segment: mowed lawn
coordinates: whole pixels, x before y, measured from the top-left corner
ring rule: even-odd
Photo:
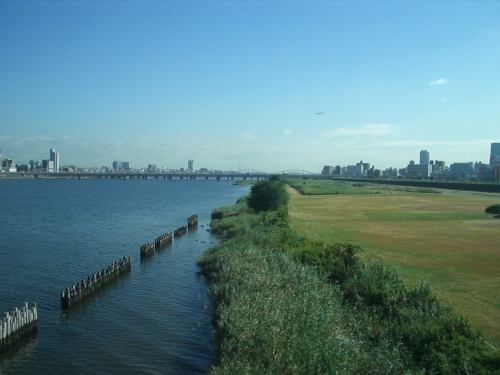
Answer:
[[[462,192],[448,192],[441,194],[429,194],[409,192],[397,192],[393,194],[337,195],[302,195],[294,189],[289,189],[291,196],[289,207],[292,229],[310,238],[330,242],[350,242],[361,245],[364,250],[360,255],[363,259],[379,260],[396,267],[400,276],[410,285],[425,280],[429,282],[444,304],[451,304],[455,310],[469,317],[471,324],[482,329],[486,340],[500,348],[500,219],[483,212],[488,205],[500,203],[500,196]]]

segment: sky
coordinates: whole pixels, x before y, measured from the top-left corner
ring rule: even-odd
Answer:
[[[362,160],[380,169],[405,167],[411,159],[418,163],[420,150],[429,150],[431,160],[444,160],[448,166],[454,162],[489,162],[490,143],[500,142],[500,1],[181,1],[17,1],[0,0],[0,147],[4,157],[19,163],[49,158],[49,148],[60,153],[60,164],[87,167],[111,166],[114,160],[129,162],[132,168],[143,168],[150,164],[172,169],[187,168],[188,157],[194,160],[195,169],[252,170],[273,173],[297,169],[319,174],[324,165],[353,165]]]

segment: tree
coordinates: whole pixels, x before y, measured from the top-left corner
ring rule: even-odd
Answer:
[[[485,210],[486,213],[496,214],[500,214],[500,204],[496,204],[488,206]]]
[[[251,189],[250,195],[248,199],[248,206],[256,212],[265,211],[276,211],[287,206],[289,200],[289,196],[284,185],[281,181],[271,179],[258,182]]]

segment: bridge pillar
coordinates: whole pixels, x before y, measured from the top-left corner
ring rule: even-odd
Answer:
[[[220,181],[221,177],[219,176],[216,177],[217,181]]]
[[[81,180],[81,175],[79,175],[78,178],[78,180]]]

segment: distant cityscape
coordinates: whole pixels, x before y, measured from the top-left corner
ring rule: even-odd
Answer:
[[[28,164],[17,164],[13,159],[3,158],[2,148],[0,151],[0,173],[24,173],[33,172],[48,173],[108,173],[135,172],[139,173],[143,172],[152,173],[218,173],[223,171],[204,168],[200,168],[199,170],[195,170],[193,159],[189,158],[187,162],[187,168],[181,167],[177,169],[165,168],[160,168],[155,164],[148,164],[147,167],[139,168],[130,168],[130,162],[120,161],[113,161],[110,166],[84,168],[74,165],[60,166],[60,154],[54,149],[49,149],[49,158],[41,161],[30,160]]]
[[[431,160],[429,151],[421,149],[418,164],[413,160],[409,161],[407,166],[402,168],[388,168],[384,170],[377,169],[369,163],[361,161],[354,165],[340,166],[325,165],[320,174],[342,177],[394,178],[445,180],[460,180],[494,182],[500,182],[500,143],[491,143],[489,165],[482,162],[455,162],[447,166],[444,160]],[[188,157],[186,168],[171,169],[167,168],[158,168],[156,164],[150,164],[142,168],[131,168],[129,162],[115,160],[108,166],[89,168],[81,168],[75,165],[61,166],[59,153],[54,149],[49,149],[49,158],[41,161],[30,160],[28,164],[16,164],[12,159],[4,158],[0,148],[0,173],[25,173],[29,172],[52,173],[131,173],[194,173],[198,174],[209,173],[226,173],[220,170],[214,170],[206,168],[195,169],[194,160]]]
[[[447,166],[445,161],[441,160],[430,160],[430,152],[426,150],[420,150],[419,164],[411,159],[405,168],[388,168],[384,170],[376,169],[368,163],[361,161],[354,165],[342,166],[344,167],[327,165],[323,167],[322,174],[336,176],[386,178],[432,179],[435,180],[463,180],[493,182],[500,182],[500,143],[491,143],[490,158],[489,164],[478,162],[455,162]]]

